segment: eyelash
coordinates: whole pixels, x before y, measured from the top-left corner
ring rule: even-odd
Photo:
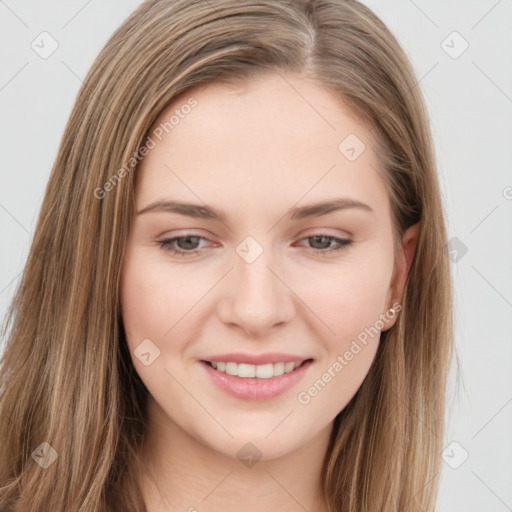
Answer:
[[[185,257],[196,254],[199,250],[199,249],[188,251],[177,249],[171,245],[175,242],[175,241],[188,238],[197,238],[201,240],[208,240],[204,237],[191,234],[162,240],[156,243],[165,251],[180,257]],[[350,239],[345,239],[325,234],[320,233],[313,235],[301,239],[305,240],[322,237],[336,242],[340,245],[333,249],[312,249],[313,252],[321,256],[327,256],[334,252],[338,252],[345,249],[354,242]]]

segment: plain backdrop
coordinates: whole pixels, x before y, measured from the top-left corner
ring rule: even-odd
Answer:
[[[398,38],[412,62],[429,109],[448,224],[455,290],[455,329],[459,366],[454,364],[450,382],[446,436],[439,512],[512,512],[512,99],[512,2],[508,0],[435,1],[419,0],[365,0]],[[97,54],[120,23],[141,3],[135,0],[61,0],[49,2],[0,0],[0,301],[0,318],[4,317],[22,271],[52,164],[78,89]]]

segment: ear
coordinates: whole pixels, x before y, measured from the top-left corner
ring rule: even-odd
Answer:
[[[386,323],[385,329],[391,328],[394,324],[396,320],[398,311],[402,309],[401,304],[405,284],[414,256],[418,239],[420,223],[418,222],[406,230],[402,236],[401,247],[394,267],[393,276],[391,281],[387,299],[387,309],[385,314],[389,320]],[[396,304],[400,304],[399,308],[395,307]],[[393,307],[394,313],[391,310]]]

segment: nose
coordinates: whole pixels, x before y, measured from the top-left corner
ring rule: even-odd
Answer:
[[[249,263],[235,253],[234,258],[234,269],[229,274],[223,285],[222,296],[218,304],[218,314],[222,321],[227,325],[238,327],[251,336],[262,336],[274,327],[282,326],[291,321],[295,313],[295,307],[293,299],[293,283],[286,283],[286,279],[278,269],[279,267],[271,256],[271,251],[265,251],[254,261]]]

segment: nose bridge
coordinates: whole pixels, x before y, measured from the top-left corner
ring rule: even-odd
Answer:
[[[274,256],[275,252],[270,247],[264,247],[254,237],[248,236],[237,247],[234,262],[234,268],[226,297],[224,298],[227,304],[224,309],[224,321],[242,326],[246,331],[257,332],[282,322],[288,321],[293,313],[293,306],[289,290],[277,276],[279,265]]]

